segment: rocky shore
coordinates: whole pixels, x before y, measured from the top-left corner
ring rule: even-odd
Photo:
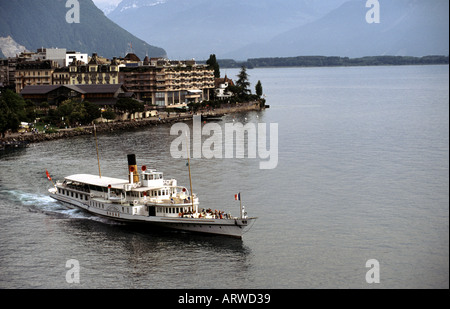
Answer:
[[[19,133],[7,134],[4,138],[0,138],[0,147],[5,148],[16,145],[27,145],[30,143],[35,143],[84,135],[89,135],[93,134],[94,126],[80,126],[80,127],[65,129],[61,129],[54,133]],[[100,123],[95,125],[97,133],[127,130],[165,124],[170,124],[179,122],[192,120],[193,115],[189,113],[182,113],[180,114],[168,114],[155,117],[124,121],[119,121],[104,123]],[[219,108],[212,111],[203,111],[196,114],[211,116],[222,116],[226,114],[231,113],[261,109],[259,102],[250,102],[248,103],[239,104],[239,106],[231,106]]]
[[[94,126],[80,126],[80,127],[65,129],[61,129],[54,133],[15,133],[8,135],[4,138],[0,138],[0,142],[5,146],[6,145],[20,144],[21,142],[34,143],[78,136],[85,135],[89,135],[93,134]],[[192,118],[192,116],[184,116],[182,117],[168,117],[164,119],[155,118],[129,121],[121,121],[96,124],[96,133],[126,130],[155,125],[171,123],[188,120]]]

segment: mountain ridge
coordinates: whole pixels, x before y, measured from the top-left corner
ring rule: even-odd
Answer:
[[[308,24],[297,27],[279,35],[264,43],[249,45],[226,55],[227,58],[241,57],[245,58],[260,57],[285,57],[293,55],[312,55],[358,57],[381,55],[406,56],[422,56],[440,54],[448,55],[449,51],[449,25],[448,14],[449,2],[445,0],[419,1],[415,0],[398,0],[394,1],[380,0],[380,23],[369,24],[364,17],[369,9],[365,7],[365,2],[353,0],[347,2],[320,19]]]
[[[212,52],[220,59],[244,60],[250,58],[273,57],[292,57],[306,55],[316,55],[350,57],[358,57],[384,55],[415,56],[419,57],[434,54],[448,54],[448,1],[444,0],[421,1],[417,0],[378,0],[380,7],[381,23],[368,24],[365,17],[370,8],[366,7],[366,0],[340,0],[332,1],[310,0],[217,0],[213,1],[201,0],[124,0],[108,15],[113,21],[144,39],[150,39],[165,47],[171,57],[207,59]]]
[[[6,38],[10,37],[18,44],[25,46],[27,50],[32,51],[42,47],[53,47],[64,48],[90,54],[95,53],[108,58],[124,56],[128,46],[132,44],[134,53],[143,58],[147,54],[152,57],[167,56],[166,51],[162,48],[151,45],[122,28],[107,18],[101,10],[96,7],[92,0],[78,0],[80,7],[80,23],[67,23],[66,15],[70,8],[66,8],[66,0],[15,0],[0,2],[0,37]]]
[[[244,42],[251,42],[264,40],[281,32],[290,29],[294,26],[312,21],[348,0],[333,0],[325,2],[314,0],[194,0],[187,1],[178,0],[124,0],[107,16],[112,20],[129,31],[143,38],[164,46],[171,58],[192,58],[207,59],[210,54],[215,54],[219,57],[226,52],[230,52],[242,46]]]

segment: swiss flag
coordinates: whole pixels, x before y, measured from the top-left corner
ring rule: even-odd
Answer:
[[[49,181],[50,180],[51,182],[52,179],[48,171],[46,169],[46,175]]]

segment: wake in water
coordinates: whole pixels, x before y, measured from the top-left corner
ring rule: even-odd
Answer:
[[[42,194],[27,193],[19,190],[0,190],[0,196],[14,204],[21,205],[28,208],[30,211],[39,212],[56,217],[91,220],[109,224],[118,224],[118,223],[104,218],[100,218],[78,209],[71,209],[54,200],[49,196]]]

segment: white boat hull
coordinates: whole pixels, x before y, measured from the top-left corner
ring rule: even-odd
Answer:
[[[76,208],[81,209],[95,215],[107,218],[111,220],[122,222],[140,224],[149,224],[157,227],[185,231],[199,233],[213,234],[233,237],[238,238],[242,238],[242,235],[252,226],[253,222],[256,218],[246,218],[242,219],[238,218],[226,219],[191,218],[177,217],[143,216],[117,212],[113,212],[103,209],[92,207],[85,203],[57,193],[54,193],[49,196],[71,208]]]

